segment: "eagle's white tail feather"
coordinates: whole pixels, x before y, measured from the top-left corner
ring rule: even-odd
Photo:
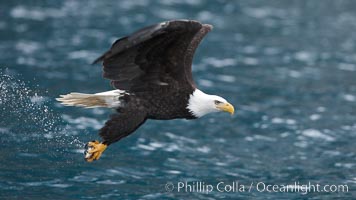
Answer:
[[[103,107],[112,108],[116,108],[120,107],[121,102],[120,101],[120,96],[121,98],[124,94],[128,94],[125,91],[121,90],[111,90],[113,91],[109,91],[100,93],[91,94],[79,93],[72,93],[64,95],[60,95],[60,98],[56,98],[56,100],[60,101],[62,105],[71,106],[76,106],[88,108]]]

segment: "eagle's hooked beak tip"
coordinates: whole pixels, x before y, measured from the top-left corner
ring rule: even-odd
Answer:
[[[234,115],[235,110],[233,106],[232,105],[228,103],[229,105],[228,104],[229,108],[228,112],[229,112],[231,116]]]

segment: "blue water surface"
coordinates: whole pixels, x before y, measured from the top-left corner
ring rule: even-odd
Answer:
[[[352,199],[356,197],[356,1],[262,1],[154,0],[60,1],[27,1],[13,0],[0,2],[0,143],[0,199],[245,199]],[[79,92],[92,93],[110,90],[109,82],[101,78],[101,67],[89,64],[118,38],[146,25],[177,18],[195,19],[214,26],[197,51],[193,66],[194,77],[200,90],[225,97],[235,106],[237,113],[232,117],[223,113],[211,114],[198,120],[149,121],[133,134],[108,148],[100,160],[87,164],[83,158],[83,147],[86,142],[99,138],[97,133],[113,111],[104,109],[85,109],[61,106],[55,99],[59,95],[75,91]],[[324,185],[348,185],[348,191],[324,192],[276,192],[258,191],[257,183],[269,185],[317,184]],[[227,185],[237,182],[246,188],[242,191],[198,191],[187,188],[178,188],[180,184],[216,186],[220,181]],[[294,186],[295,191],[303,186]]]

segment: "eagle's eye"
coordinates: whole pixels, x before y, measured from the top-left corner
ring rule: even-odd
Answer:
[[[223,102],[216,100],[214,101],[215,105],[221,104]]]

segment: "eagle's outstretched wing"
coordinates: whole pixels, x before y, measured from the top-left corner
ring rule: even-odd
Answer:
[[[116,88],[130,91],[147,90],[160,86],[168,85],[174,82],[181,86],[195,88],[195,84],[192,75],[192,62],[195,51],[203,37],[212,29],[212,25],[202,24],[196,21],[188,20],[173,20],[146,27],[136,32],[129,36],[117,40],[112,46],[110,50],[93,62],[96,63],[103,61],[103,76],[108,79],[112,80],[112,85]]]

